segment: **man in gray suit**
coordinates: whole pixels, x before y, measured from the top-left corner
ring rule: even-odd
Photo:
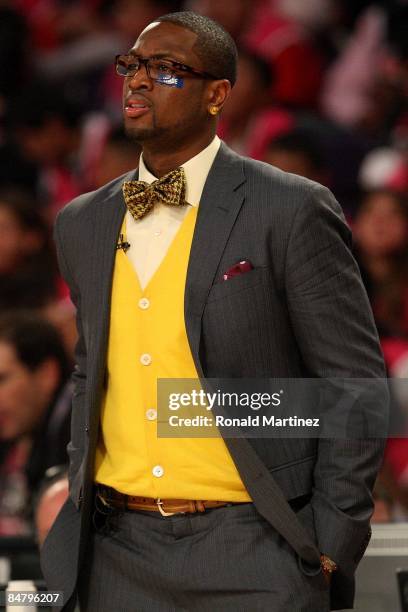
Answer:
[[[42,548],[42,563],[49,590],[63,590],[68,611],[78,595],[82,610],[103,611],[237,610],[320,611],[352,606],[355,570],[370,537],[371,492],[382,457],[382,442],[366,439],[221,439],[205,441],[161,440],[153,434],[157,413],[150,400],[156,377],[189,378],[193,369],[200,378],[383,378],[384,368],[372,315],[350,247],[350,235],[341,210],[331,193],[320,185],[235,154],[216,138],[217,117],[235,81],[237,52],[231,37],[212,20],[187,12],[164,16],[146,28],[128,54],[117,58],[117,70],[124,78],[124,120],[128,134],[143,145],[143,153],[138,172],[125,175],[69,204],[57,218],[55,234],[61,270],[70,287],[77,310],[78,332],[69,473],[70,495]]]

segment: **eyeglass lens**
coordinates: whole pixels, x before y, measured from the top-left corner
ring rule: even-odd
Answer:
[[[116,65],[118,74],[125,77],[133,77],[140,69],[142,64],[145,64],[149,78],[156,80],[164,81],[173,79],[176,73],[173,67],[162,60],[149,59],[142,61],[138,58],[132,58],[132,60],[122,57],[117,59]]]

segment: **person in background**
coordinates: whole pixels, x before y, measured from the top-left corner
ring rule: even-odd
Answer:
[[[327,184],[327,178],[321,149],[315,139],[312,138],[311,134],[299,129],[295,129],[287,133],[281,135],[271,141],[267,149],[264,157],[264,161],[286,172],[290,172],[305,177],[323,184]]]
[[[408,337],[408,289],[407,285],[408,253],[408,203],[405,195],[388,190],[378,190],[367,194],[363,200],[355,218],[353,226],[356,245],[356,252],[363,276],[373,308],[376,321],[382,336],[395,336]]]
[[[49,323],[31,312],[4,313],[0,318],[0,439],[1,453],[0,476],[0,534],[9,535],[29,533],[31,529],[31,502],[32,496],[48,468],[69,462],[66,448],[70,435],[71,386],[68,381],[71,368],[57,330]]]
[[[44,218],[33,200],[24,192],[14,189],[0,190],[0,311],[18,308],[26,308],[41,309],[57,298],[57,282],[58,272],[54,250],[51,240],[51,232]]]
[[[125,44],[133,44],[135,37],[150,23],[157,17],[161,15],[164,11],[169,9],[177,3],[171,0],[138,0],[137,3],[132,0],[114,0],[111,12],[115,24],[118,30],[121,34],[124,40]]]
[[[320,106],[323,113],[338,123],[364,135],[372,140],[373,144],[381,145],[387,142],[390,132],[406,114],[407,82],[407,59],[408,51],[406,29],[408,14],[408,7],[401,2],[369,2],[360,12],[352,30],[340,48],[340,53],[326,72],[320,93]],[[350,6],[347,11],[356,9]]]
[[[269,66],[262,58],[251,52],[242,48],[239,52],[238,63],[238,75],[237,82],[229,98],[224,107],[217,134],[226,141],[232,149],[241,154],[248,154],[248,141],[259,120],[259,114],[262,110],[271,105],[272,99],[270,91],[273,77]]]
[[[53,220],[56,213],[66,202],[79,193],[82,187],[81,145],[82,141],[81,110],[55,82],[27,83],[23,92],[16,99],[10,119],[13,140],[17,145],[21,163],[30,164],[36,174],[36,194],[46,207],[49,219]]]
[[[37,203],[24,192],[15,188],[0,190],[0,313],[13,309],[32,309],[42,315],[59,329],[64,339],[64,343],[69,354],[73,355],[73,349],[76,339],[76,335],[73,306],[65,299],[66,289],[58,273],[55,252],[51,239],[51,232],[44,216],[39,210]]]
[[[211,18],[221,24],[230,34],[236,41],[240,41],[253,22],[254,16],[262,3],[260,0],[237,0],[233,3],[220,2],[216,0],[189,0],[185,3],[186,9],[196,12]]]
[[[94,188],[98,188],[119,176],[137,167],[141,149],[139,145],[127,137],[123,128],[116,128],[109,133],[103,146],[98,162],[95,166]]]
[[[218,21],[233,36],[239,46],[243,45],[262,57],[269,65],[274,76],[271,92],[277,103],[289,108],[316,108],[324,60],[314,41],[314,34],[306,23],[293,18],[284,6],[284,2],[269,2],[262,0],[236,0],[232,3],[222,2],[218,0],[191,0],[186,3],[188,8]]]
[[[356,253],[373,308],[384,354],[390,377],[401,377],[406,383],[406,375],[402,368],[402,364],[408,357],[408,292],[407,281],[408,259],[408,203],[406,194],[384,188],[370,191],[366,194],[354,220],[354,233],[356,241]],[[392,415],[396,421],[392,437],[387,441],[384,464],[379,476],[377,491],[379,495],[378,510],[374,516],[375,520],[406,520],[408,515],[408,459],[407,398],[398,398],[398,403],[394,404]],[[387,502],[388,513],[381,513],[381,495]]]

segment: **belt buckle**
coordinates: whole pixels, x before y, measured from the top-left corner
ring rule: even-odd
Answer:
[[[159,510],[160,514],[165,517],[174,515],[177,513],[173,512],[165,512],[162,507],[163,503],[160,498],[158,498],[155,500]]]

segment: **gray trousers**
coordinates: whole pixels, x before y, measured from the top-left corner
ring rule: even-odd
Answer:
[[[327,612],[329,608],[329,590],[323,575],[307,576],[299,568],[297,556],[289,546],[259,514],[252,504],[238,504],[207,511],[202,514],[188,514],[165,517],[153,512],[128,512],[112,514],[104,527],[95,527],[92,532],[84,565],[81,569],[78,591],[81,612],[174,612],[178,611],[245,612],[265,611],[278,612]],[[312,526],[313,520],[310,504],[297,513],[303,522]]]

